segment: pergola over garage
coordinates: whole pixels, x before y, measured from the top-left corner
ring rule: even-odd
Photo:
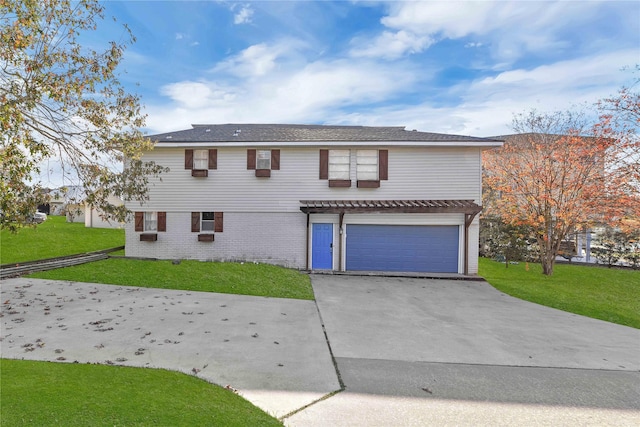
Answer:
[[[381,213],[398,214],[406,214],[419,213],[423,214],[440,213],[451,213],[464,214],[464,275],[468,274],[469,254],[468,244],[469,240],[469,228],[476,215],[483,209],[472,200],[302,200],[300,210],[307,215],[307,228],[309,228],[309,215],[314,214],[339,214],[339,227],[342,230],[344,214],[353,214]],[[343,270],[342,261],[342,246],[340,242],[338,249],[338,254],[340,262],[339,270]],[[349,253],[347,253],[347,266],[349,270]],[[412,234],[420,229],[416,228],[415,230],[409,230]],[[422,229],[427,232],[431,232],[424,227]],[[380,228],[381,233],[386,229]],[[354,263],[359,262],[354,258]],[[457,239],[456,241],[456,252],[457,250]],[[354,247],[358,245],[354,242]]]

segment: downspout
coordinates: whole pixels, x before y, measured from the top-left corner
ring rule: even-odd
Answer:
[[[338,271],[343,271],[342,258],[342,254],[343,228],[342,230],[343,225],[344,211],[341,211],[339,217],[339,239],[338,246],[339,266]]]
[[[309,237],[310,221],[310,217],[309,213],[307,213],[306,232],[306,270],[309,271]]]

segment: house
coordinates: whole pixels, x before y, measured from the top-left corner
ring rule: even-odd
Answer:
[[[84,223],[86,228],[124,228],[124,223],[106,219],[102,212],[99,208],[86,203],[84,189],[80,186],[65,186],[52,191],[50,201],[51,215],[66,215],[66,222]],[[125,204],[121,199],[112,195],[108,197],[108,202],[117,206]]]
[[[115,228],[120,229],[124,228],[125,224],[114,219],[107,219],[100,208],[87,203],[83,201],[78,207],[81,213],[81,216],[84,220],[85,227],[90,228]],[[111,195],[107,198],[107,202],[115,206],[120,206],[125,203],[118,197]]]
[[[170,168],[161,180],[150,181],[149,200],[143,204],[128,203],[127,208],[134,212],[134,220],[126,225],[126,256],[163,258],[262,262],[309,270],[401,271],[420,272],[477,273],[478,243],[478,214],[481,209],[481,150],[503,145],[500,140],[412,131],[399,127],[383,127],[257,124],[226,124],[222,125],[195,125],[190,129],[149,136],[158,144],[142,158]]]

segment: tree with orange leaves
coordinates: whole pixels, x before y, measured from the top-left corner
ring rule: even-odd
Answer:
[[[539,248],[544,275],[551,275],[562,242],[570,232],[582,225],[592,223],[615,223],[632,212],[637,212],[637,186],[634,191],[633,176],[626,167],[633,138],[617,139],[613,131],[605,131],[605,126],[589,126],[584,115],[571,112],[540,113],[535,111],[514,116],[513,127],[517,134],[505,137],[505,145],[501,149],[484,152],[483,161],[486,185],[499,195],[493,205],[487,207],[509,224],[530,226],[534,231]]]

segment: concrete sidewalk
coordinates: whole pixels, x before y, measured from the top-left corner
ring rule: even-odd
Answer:
[[[0,281],[2,325],[2,357],[9,358],[65,362],[96,363],[161,368],[185,372],[223,386],[229,385],[239,390],[239,394],[274,416],[280,417],[306,405],[340,388],[314,301],[308,301],[196,292],[178,291],[20,278]]]
[[[364,427],[483,426],[491,427],[500,426],[572,426],[579,427],[590,426],[635,427],[640,425],[640,375],[636,372],[546,368],[531,368],[340,358],[336,358],[345,387],[344,391],[311,406],[285,420],[287,427],[360,426]]]

